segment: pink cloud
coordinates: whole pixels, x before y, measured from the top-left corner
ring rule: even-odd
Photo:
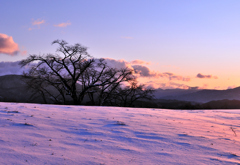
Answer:
[[[65,27],[71,25],[71,23],[69,22],[65,23],[61,23],[53,26],[58,27]]]
[[[169,72],[161,73],[160,72],[151,70],[147,67],[140,64],[144,64],[149,63],[144,61],[139,60],[135,60],[130,62],[128,62],[124,60],[117,60],[109,58],[105,58],[105,60],[111,67],[122,68],[129,67],[127,68],[133,69],[136,75],[136,76],[145,78],[149,77],[154,78],[166,78],[170,80],[170,81],[175,80],[179,81],[183,81],[187,82],[191,80],[189,77],[185,77],[178,75]],[[140,65],[133,65],[137,63]]]
[[[141,60],[137,60],[139,59],[135,60],[134,60],[130,62],[131,64],[136,65],[141,64],[139,65],[147,64],[145,65],[150,65],[152,63]]]
[[[171,81],[172,80],[182,81],[186,81],[187,82],[191,80],[189,77],[184,77],[179,75],[173,74],[175,73],[166,72],[162,73],[150,70],[148,67],[141,65],[134,65],[132,66],[135,72],[136,73],[141,75],[139,76],[145,77],[162,78],[167,78]]]
[[[12,56],[17,54],[19,52],[19,48],[17,43],[14,42],[12,37],[5,34],[1,34],[0,32],[0,54],[5,54],[12,55]]]
[[[27,55],[28,52],[26,50],[22,50],[24,51],[21,51],[21,55],[23,56]]]
[[[156,89],[160,88],[163,89],[177,89],[175,88],[182,89],[189,89],[194,88],[189,86],[188,85],[179,83],[171,82],[164,83],[160,83],[153,81],[151,81],[146,83],[146,87],[150,87]],[[194,87],[196,88],[198,89],[198,87]]]
[[[185,84],[176,83],[172,82],[171,83],[170,81],[169,86],[171,86],[171,88],[175,89],[173,88],[184,89],[188,89],[193,88]]]
[[[107,62],[110,67],[120,68],[118,69],[122,68],[129,67],[127,68],[133,69],[129,62],[126,61],[122,59],[120,60],[118,60],[110,58],[104,58],[106,62]]]
[[[157,75],[161,77],[166,77],[170,79],[168,80],[173,80],[186,81],[187,82],[191,80],[189,77],[185,77],[177,75],[173,74],[175,73],[165,72],[166,73],[161,73]]]
[[[216,76],[208,75],[204,75],[200,73],[198,73],[196,77],[199,78],[203,78],[214,79],[218,79],[218,77]]]
[[[27,55],[28,53],[24,46],[21,46],[20,48],[21,52],[20,50],[20,55],[23,56]]]
[[[154,76],[156,75],[153,75],[148,67],[141,65],[134,65],[132,66],[136,74],[137,73],[141,75],[139,76],[149,77]]]
[[[46,20],[41,20],[39,19],[34,21],[33,20],[32,25],[40,25],[46,22],[44,21]]]

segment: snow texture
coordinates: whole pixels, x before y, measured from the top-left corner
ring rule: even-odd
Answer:
[[[84,165],[117,164],[125,165],[130,164],[177,164],[191,165],[193,164],[204,165],[208,164],[215,165],[232,165],[240,164],[240,110],[172,110],[158,109],[136,108],[102,107],[86,106],[68,106],[14,103],[0,103],[0,165],[10,165],[15,164],[19,165],[36,164],[61,165],[66,164],[70,165],[80,164]]]

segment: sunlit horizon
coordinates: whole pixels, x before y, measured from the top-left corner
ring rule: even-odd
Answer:
[[[240,13],[239,8],[240,2],[235,0],[231,1],[216,0],[210,1],[190,1],[186,0],[176,1],[152,0],[147,2],[134,0],[132,1],[112,1],[108,0],[96,1],[68,1],[50,2],[45,0],[40,2],[33,2],[29,0],[22,2],[14,0],[2,2],[0,8],[3,16],[1,19],[2,24],[0,28],[0,74],[15,72],[11,68],[11,63],[25,59],[30,54],[40,54],[55,53],[56,46],[50,44],[57,39],[62,39],[71,44],[79,43],[87,47],[90,55],[96,58],[101,58],[112,59],[111,62],[122,64],[138,69],[139,77],[139,82],[155,88],[170,89],[178,88],[187,89],[194,87],[201,89],[230,89],[240,86],[240,51],[239,47],[240,43],[240,23],[239,19]],[[9,62],[9,67],[3,64],[5,62]],[[134,60],[139,62],[132,63]]]

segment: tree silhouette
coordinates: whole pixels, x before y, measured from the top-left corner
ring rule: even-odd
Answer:
[[[122,82],[128,82],[136,78],[133,75],[133,70],[126,68],[119,69],[115,68],[110,68],[107,64],[104,59],[95,59],[90,56],[87,51],[87,48],[79,44],[72,45],[68,45],[67,41],[61,40],[56,40],[51,44],[58,44],[59,46],[57,49],[56,54],[36,55],[30,55],[28,58],[21,61],[20,64],[23,68],[23,66],[35,63],[30,69],[29,71],[24,73],[24,76],[32,78],[28,83],[31,88],[35,90],[40,92],[46,102],[46,95],[50,96],[57,103],[61,103],[66,104],[66,98],[70,96],[73,104],[77,105],[82,103],[87,94],[93,103],[94,101],[93,93],[98,93],[98,104],[102,105],[108,100],[115,89],[121,86]],[[49,88],[54,88],[57,93],[52,92]]]

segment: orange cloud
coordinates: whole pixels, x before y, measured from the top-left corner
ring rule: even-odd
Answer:
[[[71,23],[69,22],[65,23],[61,23],[53,26],[58,27],[65,27],[71,25]]]
[[[40,25],[46,22],[44,21],[46,20],[41,20],[39,19],[34,21],[33,20],[32,25]]]
[[[196,77],[199,78],[203,78],[214,79],[218,79],[218,77],[216,76],[208,75],[204,75],[200,73],[198,73]]]
[[[0,54],[5,54],[12,55],[12,56],[17,54],[19,52],[19,48],[17,43],[14,42],[12,37],[5,34],[1,34],[0,32]]]

